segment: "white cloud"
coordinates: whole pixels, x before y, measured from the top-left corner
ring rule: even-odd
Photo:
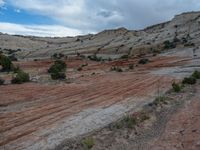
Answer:
[[[1,32],[15,35],[17,34],[22,35],[26,35],[43,36],[41,37],[49,36],[53,37],[60,36],[58,37],[73,36],[82,34],[82,32],[78,30],[69,28],[63,26],[53,25],[24,25],[9,23],[0,22],[0,30]]]
[[[98,31],[102,30],[106,28],[114,28],[124,26],[133,29],[143,28],[143,27],[164,21],[165,21],[171,18],[176,14],[186,11],[196,10],[200,10],[200,0],[170,0],[166,1],[156,0],[103,0],[8,0],[10,3],[19,9],[22,9],[30,12],[49,17],[57,21],[58,23],[71,28],[75,28],[81,30],[85,32],[89,31]]]
[[[24,10],[30,13],[36,14],[47,17],[53,19],[55,23],[61,26],[45,26],[49,31],[44,31],[43,26],[36,26],[33,30],[33,26],[22,25],[18,25],[16,31],[13,27],[11,31],[18,34],[17,29],[24,29],[20,33],[26,34],[25,31],[29,34],[44,35],[44,36],[49,35],[72,35],[83,33],[83,34],[88,33],[97,32],[105,29],[112,28],[125,27],[131,29],[140,29],[150,25],[158,23],[169,20],[176,14],[188,11],[196,10],[200,10],[200,0],[169,0],[165,1],[157,0],[94,0],[6,0],[6,2],[13,6],[17,10]],[[4,4],[3,0],[0,0],[0,4]],[[64,32],[60,31],[61,27]],[[27,23],[31,23],[31,19]],[[7,30],[10,34],[12,32]],[[12,24],[12,26],[17,26],[13,24]],[[2,31],[1,27],[0,31]],[[43,30],[39,30],[42,28]]]
[[[0,0],[0,7],[4,5],[5,4],[4,0]]]

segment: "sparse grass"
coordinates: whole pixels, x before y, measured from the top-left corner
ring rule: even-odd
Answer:
[[[115,123],[113,127],[117,129],[125,128],[132,129],[137,125],[138,125],[138,124],[150,119],[150,117],[148,113],[146,112],[140,111],[142,112],[139,112],[135,114],[130,115],[126,115],[126,116],[116,123]]]
[[[150,118],[149,114],[145,112],[141,112],[138,118],[139,122],[143,122],[150,119]]]
[[[159,96],[157,97],[156,98],[153,103],[153,105],[159,106],[157,105],[167,104],[166,98],[167,99],[165,96]]]
[[[127,116],[122,120],[125,126],[125,127],[133,129],[131,128],[135,128],[134,127],[137,123],[137,118],[132,117],[134,116],[129,115]]]
[[[84,138],[86,139],[82,140],[82,142],[81,142],[85,150],[88,150],[92,148],[95,144],[95,142],[93,138],[91,137],[87,137],[89,138]]]

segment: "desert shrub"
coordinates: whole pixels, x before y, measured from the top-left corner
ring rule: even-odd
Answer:
[[[183,45],[186,47],[194,47],[196,45],[193,43],[189,42]]]
[[[174,82],[172,84],[173,91],[176,92],[180,92],[181,90],[181,86],[178,84]]]
[[[145,114],[144,112],[140,114],[139,117],[139,121],[142,122],[143,122],[150,119],[150,117],[146,112]]]
[[[2,71],[11,71],[13,69],[13,65],[11,61],[7,56],[0,54],[0,64],[2,67]]]
[[[152,104],[158,106],[156,105],[165,104],[168,103],[166,101],[166,97],[164,96],[160,96],[156,97],[156,98]]]
[[[84,69],[82,67],[78,67],[77,71],[82,71]]]
[[[121,59],[128,59],[129,57],[129,55],[125,55],[121,56]]]
[[[55,52],[52,56],[53,59],[57,59],[58,58],[58,54],[56,53]]]
[[[181,40],[176,37],[173,39],[173,43],[179,43]]]
[[[20,84],[25,82],[29,82],[30,80],[29,74],[24,72],[25,71],[19,70],[21,71],[18,71],[11,81],[13,84]]]
[[[51,76],[52,79],[55,80],[61,79],[61,80],[66,78],[66,76],[64,72],[54,72],[56,73],[52,73]]]
[[[100,57],[95,56],[97,55],[92,55],[87,57],[89,58],[89,59],[93,61],[101,61],[103,59]]]
[[[61,79],[65,79],[66,77],[65,73],[67,66],[64,61],[60,60],[56,60],[52,66],[48,69],[48,73],[52,74],[51,75],[51,78],[54,80]]]
[[[163,42],[164,46],[164,49],[171,49],[176,48],[176,46],[175,42],[171,42],[168,40]]]
[[[0,78],[0,85],[3,85],[5,81],[6,80],[4,80]]]
[[[134,64],[130,64],[129,67],[130,70],[133,70],[134,68]]]
[[[127,116],[122,120],[125,126],[125,127],[129,128],[133,128],[137,123],[137,118],[136,118],[132,116],[129,115]]]
[[[52,73],[61,72],[65,71],[67,66],[66,65],[64,61],[60,60],[56,60],[52,66],[48,69],[48,73]]]
[[[88,150],[92,148],[94,146],[95,142],[93,138],[89,137],[87,138],[86,138],[81,142],[84,148],[84,149]]]
[[[147,64],[149,61],[149,59],[143,58],[145,59],[140,59],[138,63],[139,64]]]
[[[84,63],[86,64],[82,64],[81,67],[85,67],[88,66],[88,63]]]
[[[54,59],[61,59],[65,57],[65,55],[61,53],[54,53],[51,57]]]
[[[191,84],[191,85],[196,83],[196,78],[195,78],[191,76],[189,77],[185,77],[182,82],[184,84]]]
[[[188,42],[187,38],[183,37],[182,40],[182,44],[186,44]]]
[[[119,72],[123,72],[123,70],[119,67],[114,66],[113,68],[112,66],[110,70],[113,71]]]
[[[192,75],[192,77],[197,78],[195,79],[200,79],[200,71],[198,71],[196,70]]]

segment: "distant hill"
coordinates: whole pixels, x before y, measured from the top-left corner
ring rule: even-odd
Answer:
[[[51,57],[55,53],[62,53],[66,55],[79,53],[82,54],[125,54],[136,55],[140,53],[145,53],[157,50],[162,50],[163,42],[167,40],[171,41],[180,42],[188,46],[194,43],[198,46],[200,37],[200,12],[190,12],[177,15],[170,21],[163,23],[151,26],[139,31],[128,30],[124,28],[103,31],[97,34],[73,37],[54,38],[42,37],[22,36],[16,35],[0,34],[0,50],[6,53],[11,53],[15,54],[18,58],[44,58]]]

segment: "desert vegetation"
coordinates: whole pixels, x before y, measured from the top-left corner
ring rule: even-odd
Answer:
[[[48,73],[52,76],[51,77],[53,80],[64,79],[66,78],[65,72],[67,68],[67,66],[65,62],[61,60],[56,60],[52,66],[48,69]]]
[[[13,67],[12,61],[9,59],[10,58],[2,54],[0,54],[0,64],[2,67],[1,71],[9,71],[7,72],[12,71]]]
[[[23,83],[28,82],[30,81],[30,77],[28,73],[24,72],[24,71],[19,69],[17,72],[16,70],[16,72],[13,76],[12,81],[11,79],[11,83],[15,84],[19,84]]]

